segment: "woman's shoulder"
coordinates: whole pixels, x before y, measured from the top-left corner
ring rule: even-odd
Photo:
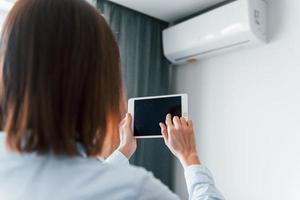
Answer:
[[[68,173],[71,177],[74,174],[79,174],[82,178],[87,177],[87,178],[92,177],[99,177],[98,179],[94,179],[94,181],[100,180],[113,180],[117,179],[126,182],[127,179],[132,183],[136,183],[142,181],[149,176],[153,174],[142,167],[136,166],[129,164],[119,163],[121,164],[108,162],[104,160],[93,159],[89,158],[76,157],[74,158],[65,159],[61,158],[52,158],[53,166],[50,168],[66,171],[66,176]]]
[[[83,197],[79,199],[91,199],[90,196],[99,197],[104,197],[100,199],[136,199],[142,186],[146,180],[153,176],[152,174],[141,167],[134,166],[127,164],[113,164],[106,161],[102,161],[95,159],[79,157],[80,156],[74,157],[47,155],[38,155],[34,154],[18,155],[4,150],[0,155],[0,160],[5,162],[7,164],[0,167],[0,175],[3,179],[16,180],[14,184],[8,185],[0,181],[1,191],[8,191],[8,189],[18,189],[20,184],[27,185],[31,183],[23,192],[27,194],[36,191],[53,191],[59,199],[78,199],[78,197]],[[116,193],[111,193],[111,191],[119,191]],[[108,194],[110,196],[104,196]]]

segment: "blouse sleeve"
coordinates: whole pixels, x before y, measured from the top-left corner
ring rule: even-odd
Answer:
[[[213,178],[209,170],[203,165],[192,165],[185,168],[185,177],[187,185],[189,196],[189,200],[225,200],[224,198],[215,186]],[[143,180],[140,186],[138,193],[138,199],[149,200],[163,199],[166,200],[177,200],[181,199],[159,180],[155,178],[151,172],[143,171]],[[116,166],[129,166],[129,162],[126,156],[117,150],[104,161]]]
[[[215,185],[214,180],[210,171],[203,165],[192,165],[185,168],[185,177],[187,185],[190,200],[225,200],[224,198],[218,190]]]
[[[120,152],[120,151],[117,150],[115,151],[107,158],[106,158],[105,162],[106,162],[113,165],[118,166],[129,166],[129,161],[127,157]]]
[[[214,184],[214,181],[212,175],[206,167],[202,165],[191,165],[185,169],[185,177],[187,185],[189,196],[189,200],[225,200]],[[148,173],[144,180],[143,184],[141,184],[141,188],[138,200],[139,199],[150,200],[160,199],[169,200],[179,200],[179,197],[175,194],[167,187],[161,182],[157,179],[153,177],[152,173]]]

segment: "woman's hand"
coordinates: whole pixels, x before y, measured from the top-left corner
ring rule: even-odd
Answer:
[[[137,147],[137,143],[136,140],[133,135],[132,124],[132,117],[128,112],[125,117],[121,122],[119,126],[120,138],[120,144],[118,148],[119,151],[125,155],[128,159],[132,156],[135,151]]]
[[[193,125],[191,120],[187,120],[183,117],[180,118],[176,116],[171,119],[172,117],[169,113],[166,117],[166,126],[163,122],[159,124],[161,128],[161,132],[164,138],[165,143],[173,154],[179,159],[181,163],[184,167],[195,164],[200,164],[200,161],[197,153],[196,146],[195,138],[193,129]]]

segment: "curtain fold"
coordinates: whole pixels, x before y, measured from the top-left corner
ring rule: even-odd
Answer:
[[[96,7],[100,10],[112,28],[114,32],[118,42],[120,50],[122,66],[122,71],[128,97],[135,97],[168,94],[170,89],[170,69],[168,61],[164,58],[162,50],[162,30],[168,26],[168,24],[159,20],[153,18],[132,10],[105,0],[96,0]],[[132,164],[145,167],[148,170],[152,171],[154,175],[171,188],[173,188],[173,157],[165,145],[162,139],[139,139],[137,150],[131,160]]]

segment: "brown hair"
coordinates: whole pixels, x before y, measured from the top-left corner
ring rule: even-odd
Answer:
[[[9,14],[3,28],[0,46],[1,51],[0,58],[0,69],[2,117],[4,130],[7,135],[7,144],[9,148],[18,152],[33,152],[44,153],[51,152],[58,154],[77,155],[76,144],[78,140],[83,144],[89,156],[99,154],[103,148],[104,140],[108,137],[111,142],[118,137],[116,133],[123,106],[123,98],[119,50],[113,34],[109,26],[99,12],[92,6],[83,0],[19,0]]]

